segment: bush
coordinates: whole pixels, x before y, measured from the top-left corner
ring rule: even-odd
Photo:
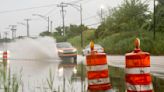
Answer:
[[[144,51],[151,53],[153,55],[164,55],[164,43],[163,39],[164,41],[163,35],[164,33],[157,33],[158,37],[154,41],[152,36],[154,34],[151,32],[141,31],[137,31],[139,32],[124,32],[114,33],[113,35],[103,38],[105,39],[98,40],[98,43],[102,45],[105,49],[106,54],[107,53],[114,54],[124,54],[128,52],[131,52],[134,48],[134,44],[133,44],[136,37],[139,37],[141,41],[141,49]]]

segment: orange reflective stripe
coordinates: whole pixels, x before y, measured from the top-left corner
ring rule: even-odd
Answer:
[[[140,67],[150,67],[150,57],[148,55],[147,57],[138,59],[127,59],[126,57],[126,66],[127,68]]]
[[[107,83],[107,84],[93,85],[89,85],[88,88],[91,92],[93,91],[102,90],[107,90],[112,88],[111,84]]]
[[[146,52],[141,52],[143,51],[137,53],[131,52],[133,53],[127,53],[126,55],[126,59],[139,59],[144,58],[148,56],[150,56],[150,54]]]
[[[106,54],[104,53],[100,53],[102,54],[98,53],[97,55],[97,53],[93,55],[87,55],[86,57],[87,61],[86,59],[87,63],[88,66],[97,65],[102,65],[107,64]]]
[[[92,79],[105,78],[109,77],[109,75],[108,70],[104,70],[100,71],[88,71],[87,76],[88,74],[88,79]]]
[[[126,74],[126,82],[127,82],[133,85],[146,85],[151,83],[152,82],[150,74]]]

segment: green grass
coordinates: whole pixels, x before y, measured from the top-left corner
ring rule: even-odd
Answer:
[[[94,40],[95,43],[101,44],[104,48],[106,53],[111,54],[119,55],[123,55],[128,52],[132,52],[130,51],[134,50],[134,41],[136,37],[140,38],[141,44],[141,49],[144,51],[148,52],[152,55],[164,55],[164,36],[163,38],[164,33],[162,32],[156,32],[156,38],[154,41],[153,36],[153,32],[147,31],[138,31],[124,32],[126,31],[120,32],[111,32],[111,35],[109,31],[109,33],[110,35],[104,38],[102,38],[96,39],[94,36],[94,32],[96,31],[90,30],[83,32],[84,47],[89,44],[90,41],[93,40]],[[68,42],[71,42],[78,50],[81,54],[82,49],[81,44],[81,38],[80,36],[76,36],[69,39],[68,38]]]
[[[11,75],[10,70],[11,69],[7,67],[7,63],[5,62],[1,63],[0,64],[0,87],[2,87],[3,92],[18,92],[19,91],[22,80],[21,79],[21,75],[17,74],[15,74]],[[21,74],[21,71],[20,72]]]
[[[124,54],[128,52],[131,52],[134,48],[134,44],[133,44],[136,37],[140,38],[141,44],[141,49],[144,51],[151,53],[153,55],[164,55],[164,47],[163,49],[164,45],[164,36],[163,38],[164,33],[156,33],[156,38],[154,41],[152,34],[153,36],[152,32],[146,32],[142,31],[144,32],[122,32],[116,33],[110,36],[105,38],[98,42],[105,48],[105,52],[107,53],[114,54]]]
[[[81,41],[80,36],[76,36],[70,39],[68,39],[68,43],[69,42],[74,46],[77,48],[79,54],[80,53],[82,52],[81,42],[80,44]]]
[[[83,34],[83,42],[84,46],[82,48],[81,45],[81,36],[80,35],[73,37],[69,39],[68,38],[68,42],[69,42],[78,49],[78,52],[79,54],[82,53],[82,49],[87,45],[91,42],[90,41],[95,39],[94,36],[94,32],[96,31],[92,30],[86,30],[88,31],[84,31]]]

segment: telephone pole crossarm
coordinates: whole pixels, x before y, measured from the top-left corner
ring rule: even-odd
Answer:
[[[65,16],[64,11],[65,13],[64,7],[67,7],[67,5],[62,2],[61,4],[57,5],[57,7],[61,7],[62,18],[63,28],[63,36],[65,36],[65,18],[64,14]]]

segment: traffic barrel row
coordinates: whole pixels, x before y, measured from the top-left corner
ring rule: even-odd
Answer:
[[[150,69],[150,54],[147,52],[143,52],[140,48],[140,40],[137,38],[135,41],[135,48],[133,52],[129,53],[128,52],[125,56],[126,61],[125,62],[125,72],[126,86],[127,92],[153,92],[152,79],[151,80]],[[109,70],[108,68],[106,54],[104,53],[98,53],[95,51],[94,50],[94,44],[92,41],[90,44],[91,51],[90,54],[86,56],[87,69],[88,87],[89,92],[96,92],[109,90],[107,91],[112,92],[112,86],[110,81]]]

